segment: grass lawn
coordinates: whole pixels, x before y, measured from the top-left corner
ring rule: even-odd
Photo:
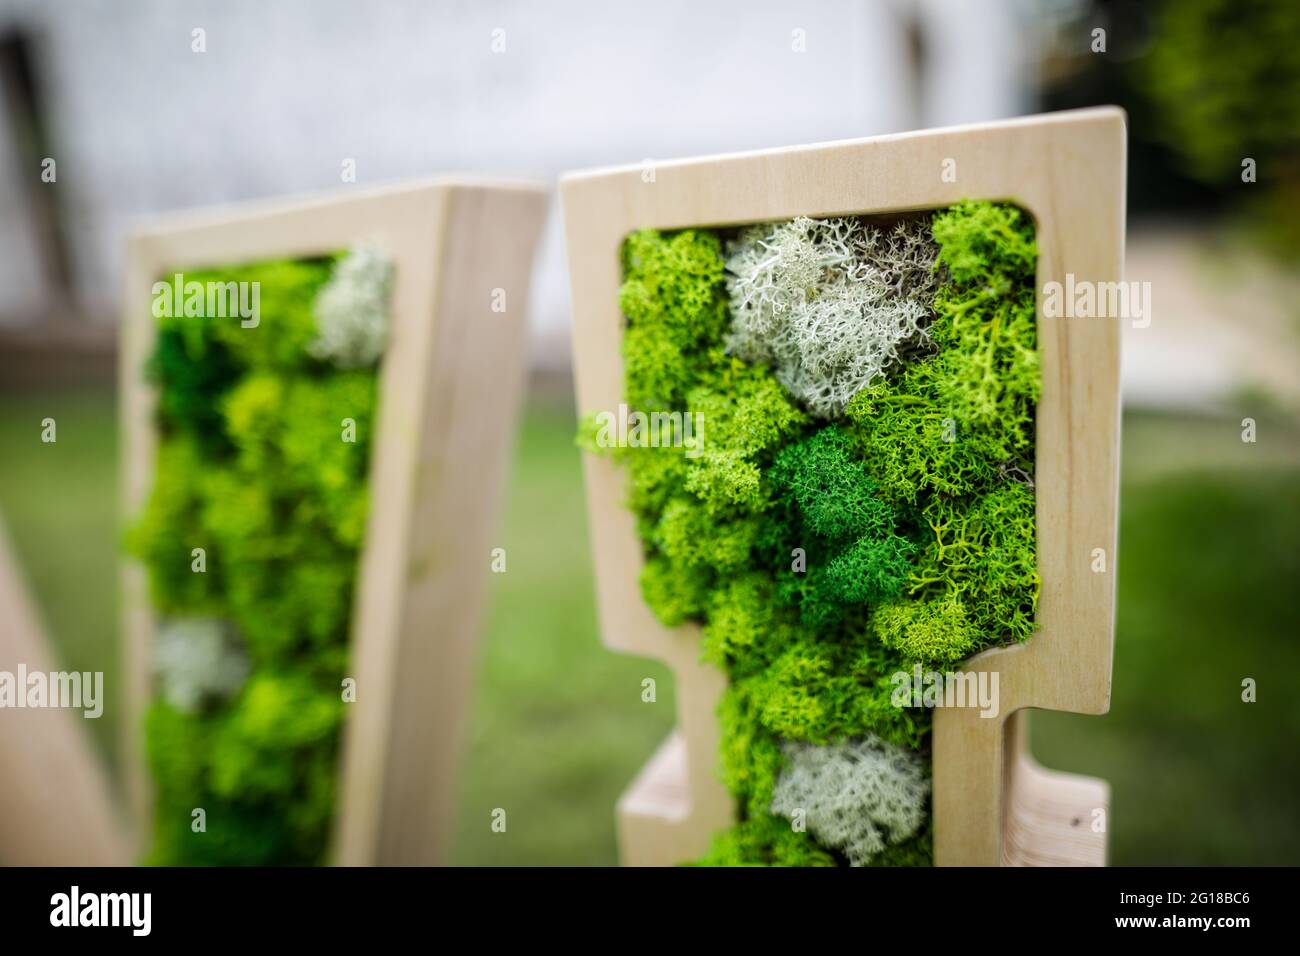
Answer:
[[[1296,809],[1300,799],[1300,654],[1293,594],[1300,577],[1300,472],[1296,435],[1272,430],[1255,445],[1242,444],[1237,424],[1192,422],[1169,418],[1142,418],[1126,423],[1121,509],[1117,635],[1111,713],[1098,718],[1052,713],[1034,714],[1032,736],[1034,751],[1043,763],[1107,778],[1112,784],[1110,859],[1115,865],[1300,864],[1300,833]],[[1243,703],[1243,679],[1256,681],[1257,703]]]
[[[1125,420],[1117,649],[1112,713],[1101,718],[1039,713],[1033,723],[1034,751],[1046,765],[1101,776],[1112,782],[1111,861],[1117,864],[1300,863],[1300,830],[1294,822],[1300,787],[1298,679],[1300,655],[1290,595],[1300,577],[1300,435],[1262,425],[1258,444],[1243,445],[1235,423],[1132,414]],[[507,552],[507,573],[494,575],[466,755],[453,861],[462,864],[605,864],[615,862],[613,800],[671,727],[674,706],[667,671],[655,664],[606,652],[598,643],[579,466],[570,411],[539,404],[529,409],[522,429],[498,541]],[[100,393],[0,394],[0,503],[20,558],[68,668],[107,671],[109,710],[91,729],[113,756],[116,624],[115,429],[111,396]],[[639,682],[649,676],[659,681],[658,703],[641,703]],[[49,416],[59,423],[56,445],[40,443],[40,421]],[[1258,703],[1241,702],[1241,681],[1257,680]],[[507,810],[506,833],[491,832],[493,809]]]
[[[118,631],[118,552],[116,450],[117,433],[113,395],[99,390],[16,394],[0,392],[0,508],[16,555],[52,640],[57,643],[62,668],[105,673],[105,711],[99,719],[83,721],[110,760],[117,756],[119,691],[116,635]],[[54,418],[56,442],[42,443],[42,420]]]

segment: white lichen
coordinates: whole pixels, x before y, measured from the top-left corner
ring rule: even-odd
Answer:
[[[727,283],[732,319],[727,349],[744,360],[768,364],[785,387],[817,418],[833,418],[841,415],[850,398],[909,355],[928,346],[927,327],[938,282],[935,265],[938,250],[926,220],[902,220],[891,230],[881,230],[857,218],[800,219],[748,228],[728,247]]]
[[[382,356],[388,339],[390,298],[393,270],[391,260],[374,244],[364,244],[356,247],[335,264],[331,277],[321,289],[314,305],[318,336],[308,346],[309,353],[316,358],[329,361],[340,368],[358,368],[372,365]]]
[[[923,755],[869,736],[826,746],[788,741],[782,745],[786,763],[777,780],[770,809],[773,814],[791,818],[801,809],[807,830],[821,845],[841,851],[853,866],[864,865],[873,855],[914,835],[925,820],[930,784]]]
[[[191,713],[196,712],[208,701],[226,699],[238,691],[248,676],[249,663],[229,624],[219,619],[202,617],[168,619],[160,624],[155,642],[153,665],[162,696],[177,709]]]

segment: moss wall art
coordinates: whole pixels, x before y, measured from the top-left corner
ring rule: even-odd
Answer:
[[[1031,219],[1014,206],[964,201],[932,213],[889,222],[857,218],[799,219],[734,230],[637,231],[623,246],[625,399],[631,409],[682,413],[699,422],[703,437],[694,449],[656,432],[635,442],[613,441],[588,417],[579,441],[623,464],[646,558],[641,584],[644,598],[664,625],[701,624],[703,657],[725,671],[730,683],[720,707],[722,779],[738,804],[738,823],[717,837],[701,863],[717,865],[930,865],[930,709],[895,705],[896,675],[948,671],[982,648],[1027,640],[1033,632],[1039,584],[1035,558],[1034,416],[1040,385],[1035,319],[1036,244]],[[670,416],[650,423],[650,431],[673,428]]]
[[[258,314],[253,323],[176,304],[158,317],[157,347],[145,373],[157,390],[159,441],[153,490],[144,514],[129,535],[129,548],[146,564],[158,627],[154,649],[155,697],[147,713],[147,753],[154,786],[155,826],[148,862],[159,864],[317,864],[324,860],[332,824],[351,607],[366,518],[368,443],[375,411],[377,365],[386,341],[392,266],[382,253],[365,245],[348,253],[317,259],[276,261],[184,274],[185,286],[234,283],[257,289]]]

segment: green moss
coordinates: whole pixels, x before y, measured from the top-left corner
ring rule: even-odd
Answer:
[[[831,639],[791,635],[791,640],[768,662],[733,678],[735,692],[745,699],[755,722],[777,738],[825,743],[870,733],[887,741],[916,748],[922,745],[930,724],[928,711],[893,706],[891,675],[907,668],[904,659],[859,637],[856,647]]]
[[[723,268],[720,239],[708,232],[687,230],[668,236],[650,229],[630,235],[624,246],[623,258],[627,278],[620,292],[620,305],[630,324],[623,346],[628,403],[638,409],[647,410],[681,407],[699,366],[707,363],[706,345],[719,341],[727,325],[727,302],[721,286]]]
[[[838,865],[835,856],[817,845],[815,841],[805,833],[795,831],[788,820],[765,814],[741,823],[716,835],[708,853],[697,862],[698,866],[719,867],[759,866],[804,867],[828,867]]]
[[[351,605],[367,511],[366,479],[376,388],[375,369],[341,370],[311,357],[306,349],[317,335],[313,306],[332,269],[332,259],[265,263],[185,275],[188,281],[260,283],[259,324],[244,328],[238,320],[196,316],[163,318],[149,374],[159,387],[160,442],[154,487],[144,513],[128,537],[129,547],[148,567],[153,607],[163,617],[210,616],[230,620],[252,666],[252,674],[236,693],[189,714],[157,699],[149,711],[146,732],[156,797],[156,822],[149,862],[164,864],[308,864],[321,862],[330,834]],[[192,571],[194,548],[205,549],[206,571]],[[196,807],[207,814],[204,832],[191,828]]]
[[[769,576],[757,571],[729,579],[712,592],[707,603],[707,622],[703,632],[705,657],[723,667],[728,660],[746,657],[771,634],[776,624],[776,609],[773,605],[773,587]]]
[[[845,412],[859,454],[886,499],[915,503],[928,493],[962,496],[1004,481],[1007,467],[1033,473],[1034,408],[1041,392],[1035,314],[1035,247],[1032,222],[1015,208],[967,201],[935,215],[933,230],[940,247],[939,261],[950,277],[936,293],[930,336],[940,349],[935,357],[908,365],[897,379],[872,385],[853,398]]]
[[[750,515],[718,520],[712,516],[708,507],[695,498],[680,496],[669,501],[656,525],[652,540],[662,554],[678,568],[684,571],[713,571],[726,576],[747,564],[759,528],[758,520]]]
[[[853,455],[849,438],[839,427],[827,426],[803,441],[786,447],[777,457],[771,473],[772,481],[786,500],[784,535],[788,544],[816,555],[806,576],[793,586],[787,585],[783,594],[798,601],[806,623],[817,627],[841,620],[847,606],[877,604],[898,596],[910,571],[913,544],[897,533],[900,511],[877,496],[875,484],[863,462]]]
[[[202,521],[202,510],[205,499],[203,480],[207,461],[195,435],[183,433],[161,443],[158,450],[153,488],[148,506],[142,518],[128,533],[128,547],[148,566],[151,601],[156,610],[164,614],[216,612],[220,605],[222,586],[221,562],[213,555],[203,575],[192,572],[193,548],[210,549],[209,535]]]
[[[328,368],[326,364],[310,357],[308,347],[317,336],[317,323],[314,308],[318,294],[330,278],[336,258],[328,259],[276,260],[200,274],[186,274],[187,281],[259,282],[260,317],[257,326],[245,328],[240,322],[223,319],[210,320],[214,340],[224,344],[241,368],[289,371],[304,369],[321,370]]]
[[[879,609],[873,619],[874,632],[883,645],[895,650],[905,657],[933,666],[953,664],[968,655],[971,648],[979,645],[979,636],[960,601],[950,594],[939,598],[888,605]]]
[[[893,509],[874,495],[875,485],[862,461],[852,456],[847,436],[838,428],[828,425],[804,441],[790,446],[777,457],[772,473],[773,478],[798,508],[808,529],[820,537],[834,541],[857,539],[865,535],[880,537],[891,532],[894,524]]]
[[[1027,640],[1032,633],[1039,589],[1035,545],[1035,501],[1032,489],[1016,481],[1007,481],[984,494],[962,500],[935,496],[923,510],[923,522],[929,538],[908,586],[913,603],[885,606],[874,619],[881,642],[924,664],[952,663],[990,644]]]
[[[219,454],[228,448],[221,422],[220,399],[238,377],[239,367],[224,344],[205,338],[186,334],[180,327],[164,327],[159,330],[157,345],[146,371],[147,379],[159,388],[159,420],[167,430],[188,435],[210,453]]]
[[[1037,599],[1033,477],[1034,409],[1040,392],[1034,285],[1036,252],[1032,223],[1017,208],[985,202],[965,202],[935,213],[931,222],[939,280],[926,336],[909,361],[861,390],[837,422],[814,422],[766,367],[726,355],[727,313],[721,236],[698,230],[634,233],[624,245],[625,397],[631,409],[678,411],[702,415],[704,442],[695,452],[661,447],[600,448],[590,416],[581,428],[580,443],[622,463],[647,558],[640,582],[645,600],[664,624],[701,623],[703,657],[725,670],[731,682],[720,706],[722,779],[740,808],[740,823],[718,838],[703,864],[823,865],[844,862],[769,813],[785,740],[829,744],[867,735],[913,749],[927,749],[931,712],[894,706],[892,675],[915,666],[948,667],[984,647],[1029,637]],[[929,829],[873,858],[872,865],[926,865],[931,857]]]
[[[745,817],[753,817],[765,814],[771,802],[776,777],[784,761],[777,738],[758,721],[749,696],[734,684],[724,694],[719,704],[718,716],[721,733],[721,778],[730,793],[735,796]]]

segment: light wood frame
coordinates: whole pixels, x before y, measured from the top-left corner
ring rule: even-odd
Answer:
[[[443,863],[456,794],[456,775],[496,514],[523,386],[527,302],[532,258],[545,214],[546,192],[532,184],[448,179],[182,217],[135,233],[129,243],[120,370],[124,508],[129,518],[140,514],[152,481],[156,443],[154,391],[141,377],[157,333],[150,307],[151,284],[170,271],[328,254],[373,239],[391,256],[394,267],[389,340],[380,371],[377,417],[371,442],[370,507],[352,616],[350,673],[358,689],[345,721],[332,859],[342,865]],[[153,621],[143,569],[133,564],[125,573],[128,776],[140,843],[151,825],[149,787],[141,757],[142,713],[149,695]]]
[[[1113,641],[1119,445],[1119,318],[1055,319],[1044,316],[1042,287],[1050,281],[1121,281],[1124,255],[1126,129],[1122,110],[1101,108],[869,139],[576,173],[561,180],[572,294],[577,404],[580,413],[614,409],[623,398],[619,244],[637,228],[721,227],[806,216],[886,214],[935,209],[967,198],[1010,201],[1032,214],[1038,231],[1038,326],[1043,388],[1037,411],[1037,548],[1042,587],[1035,635],[1023,645],[986,651],[964,663],[964,671],[999,671],[1001,706],[998,718],[982,718],[971,708],[937,709],[933,734],[935,864],[1104,863],[1108,790],[1104,782],[1041,770],[1027,754],[1025,714],[1030,707],[1099,715],[1109,708]],[[676,676],[680,726],[620,800],[618,818],[623,860],[633,864],[673,864],[702,854],[711,834],[734,820],[733,803],[717,779],[718,733],[714,710],[726,678],[701,659],[698,628],[661,626],[643,601],[637,584],[643,557],[621,470],[607,459],[587,454],[583,463],[603,642],[615,650],[664,660]],[[1105,551],[1106,571],[1094,572],[1094,548]]]

